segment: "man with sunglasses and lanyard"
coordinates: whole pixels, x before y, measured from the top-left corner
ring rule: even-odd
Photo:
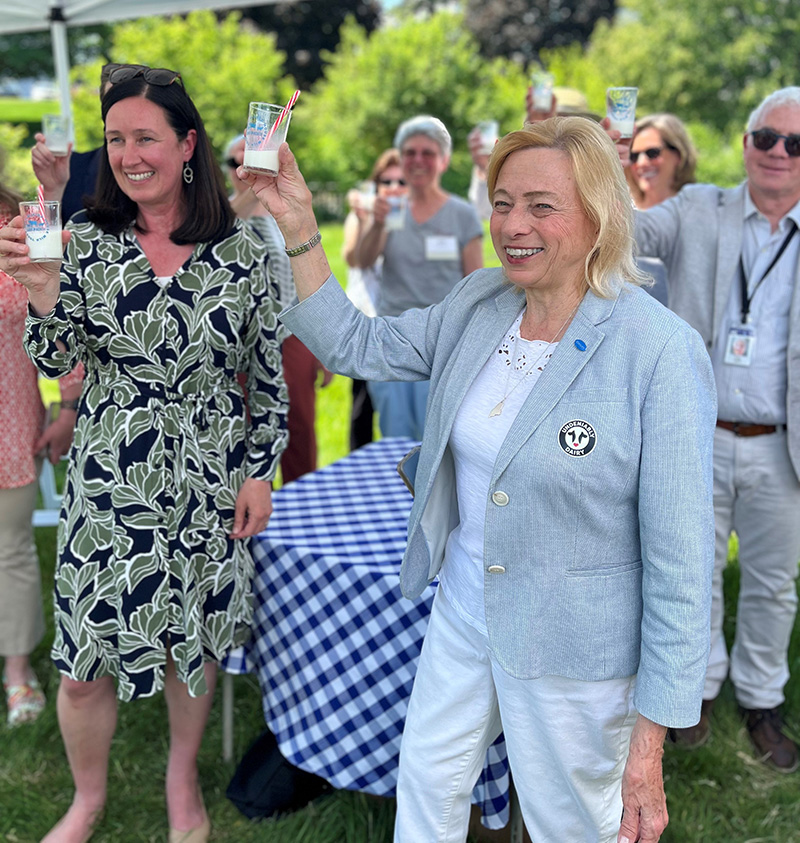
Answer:
[[[711,185],[686,185],[678,195],[649,210],[636,213],[636,241],[641,253],[660,257],[668,268],[671,308],[697,330],[707,343],[715,374],[719,404],[714,457],[714,501],[716,528],[716,563],[713,592],[711,651],[707,671],[701,720],[695,727],[674,731],[675,742],[691,749],[704,743],[710,734],[710,711],[728,671],[758,757],[782,773],[798,769],[798,748],[783,731],[779,708],[784,700],[783,688],[789,677],[788,648],[796,614],[798,562],[800,547],[800,294],[797,290],[800,265],[800,86],[772,92],[750,115],[743,143],[747,180],[736,188],[724,189]],[[738,535],[741,578],[735,641],[729,659],[723,634],[722,576],[732,530]]]

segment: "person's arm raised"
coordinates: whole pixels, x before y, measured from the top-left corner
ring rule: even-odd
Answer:
[[[288,144],[282,143],[279,150],[279,172],[277,176],[250,172],[240,168],[238,172],[239,177],[249,184],[261,203],[275,219],[284,237],[287,252],[291,259],[292,270],[299,300],[304,300],[318,290],[332,273],[323,248],[318,241],[312,246],[319,232],[312,205],[312,197]],[[295,256],[290,253],[302,246],[304,250]]]

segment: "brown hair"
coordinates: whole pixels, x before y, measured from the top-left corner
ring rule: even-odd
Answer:
[[[668,113],[658,113],[643,117],[636,122],[633,138],[638,133],[649,128],[655,129],[659,133],[664,144],[679,154],[679,163],[674,175],[672,188],[676,193],[686,184],[696,182],[695,173],[697,162],[697,152],[682,121],[675,115]]]
[[[392,166],[401,166],[401,160],[399,151],[393,147],[384,151],[377,159],[373,167],[371,175],[371,180],[377,183],[380,177],[385,170]]]
[[[547,148],[562,151],[570,158],[578,196],[585,214],[599,233],[585,261],[585,281],[596,295],[607,298],[614,296],[625,282],[636,284],[647,283],[645,275],[636,267],[633,257],[633,223],[631,199],[615,146],[601,127],[592,120],[581,117],[554,117],[544,121],[525,124],[524,129],[508,134],[495,145],[489,160],[487,175],[489,195],[493,197],[499,173],[507,158],[514,152],[529,148]]]
[[[223,177],[215,157],[201,118],[193,102],[180,84],[151,85],[140,75],[109,87],[102,99],[102,114],[104,125],[109,110],[116,103],[129,98],[143,97],[163,109],[167,122],[180,140],[184,139],[192,128],[196,133],[196,145],[189,163],[194,173],[193,182],[181,185],[185,214],[184,221],[169,236],[177,245],[214,242],[228,235],[233,228],[235,219],[228,200]],[[87,218],[108,234],[119,234],[136,221],[138,209],[136,203],[121,191],[111,169],[105,144],[100,159],[96,193],[87,207]]]

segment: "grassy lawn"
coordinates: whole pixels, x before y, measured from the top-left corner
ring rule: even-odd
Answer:
[[[31,123],[40,122],[43,115],[51,113],[60,113],[60,102],[47,100],[37,101],[5,97],[0,97],[0,123]]]
[[[745,732],[738,719],[731,687],[726,684],[712,718],[714,732],[708,746],[691,753],[667,747],[664,766],[671,822],[662,839],[666,843],[800,843],[800,773],[789,776],[774,773],[753,759]],[[393,802],[342,791],[280,821],[251,824],[225,799],[224,792],[234,767],[221,761],[221,699],[216,700],[200,759],[204,793],[213,824],[213,839],[222,843],[387,843],[392,840]],[[51,704],[36,725],[9,732],[0,724],[0,840],[15,843],[36,842],[66,809],[71,798],[71,784],[53,706],[58,677],[48,658],[49,636],[33,657]],[[166,836],[166,816],[163,800],[163,777],[166,754],[166,710],[161,697],[121,706],[109,775],[109,802],[104,819],[93,839],[101,843],[127,843],[131,841],[163,841]],[[350,381],[338,376],[330,386],[319,393],[317,426],[321,464],[328,464],[347,452]],[[263,728],[258,686],[254,677],[235,677],[235,753],[239,758]],[[795,740],[800,740],[800,625],[796,625],[790,652],[791,679],[787,687],[788,728]],[[51,594],[55,551],[55,529],[40,529],[36,537],[42,562],[44,594]],[[341,235],[337,225],[323,227],[324,241],[336,276],[345,279],[340,257]],[[735,540],[731,545],[732,563],[726,572],[726,599],[729,619],[734,612],[738,583]],[[48,628],[52,629],[52,615],[47,598]],[[725,633],[732,638],[734,624],[729,620]]]

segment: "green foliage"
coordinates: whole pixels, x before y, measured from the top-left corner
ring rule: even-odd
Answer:
[[[742,131],[734,131],[724,134],[705,124],[697,122],[691,122],[686,125],[690,135],[698,151],[697,181],[715,184],[725,187],[731,187],[741,182],[745,177],[742,153]]]
[[[8,97],[10,98],[0,98],[0,121],[12,123],[20,122],[29,123],[41,123],[42,116],[47,113],[60,113],[61,108],[59,102],[50,100],[35,101]]]
[[[35,197],[37,183],[32,171],[30,163],[30,150],[22,146],[28,135],[28,128],[23,125],[13,125],[9,123],[0,123],[0,163],[5,162],[0,173],[0,178],[5,185],[30,198]]]
[[[376,28],[381,19],[381,5],[376,0],[292,0],[289,2],[281,2],[247,7],[242,10],[244,18],[252,20],[261,30],[275,33],[279,49],[286,54],[285,71],[297,79],[299,87],[306,90],[323,74],[322,51],[335,50],[339,40],[339,30],[347,16],[352,15],[369,33]]]
[[[54,64],[52,46],[52,37],[48,28],[40,31],[16,33],[0,36],[0,77],[5,76],[16,78],[50,76],[54,74]],[[103,24],[89,27],[69,27],[68,45],[70,64],[92,60],[103,53],[107,48],[110,26]]]
[[[519,126],[523,117],[525,81],[522,71],[508,59],[483,60],[479,55],[476,42],[463,28],[461,15],[440,11],[423,20],[402,15],[396,25],[379,30],[369,36],[351,20],[343,26],[337,53],[324,55],[329,65],[311,95],[300,99],[292,132],[294,146],[307,179],[336,182],[343,191],[368,173],[378,155],[391,144],[398,124],[415,114],[430,113],[444,120],[455,142],[451,167],[443,181],[446,188],[465,194],[471,165],[465,137],[479,120],[491,117],[500,121],[503,132]]]
[[[698,179],[727,186],[738,183],[744,176],[741,152],[741,137],[749,112],[771,91],[796,82],[796,57],[800,48],[800,18],[789,13],[789,0],[660,0],[620,0],[615,21],[600,20],[585,51],[578,45],[544,52],[543,58],[559,83],[583,89],[593,109],[603,114],[605,88],[610,85],[634,85],[639,86],[638,115],[671,111],[688,124],[700,155]]]
[[[293,79],[283,76],[284,55],[275,48],[275,37],[240,26],[241,13],[232,13],[219,20],[211,11],[196,11],[185,17],[146,18],[121,24],[113,29],[110,57],[115,62],[129,62],[180,70],[186,88],[200,112],[213,145],[221,155],[232,137],[244,131],[249,101],[286,102],[294,89]],[[102,140],[102,125],[99,118],[98,87],[102,61],[74,69],[73,76],[78,85],[73,98],[76,129],[76,148],[83,150],[98,146]]]
[[[594,31],[589,48],[583,56],[579,51],[561,50],[548,53],[547,61],[584,79],[594,76],[590,100],[594,108],[603,108],[602,89],[609,85],[637,85],[639,89],[639,114],[668,110],[686,121],[703,122],[722,132],[742,130],[749,112],[770,91],[796,82],[797,55],[800,50],[800,17],[792,13],[790,0],[659,0],[621,0],[615,22],[600,21]]]

